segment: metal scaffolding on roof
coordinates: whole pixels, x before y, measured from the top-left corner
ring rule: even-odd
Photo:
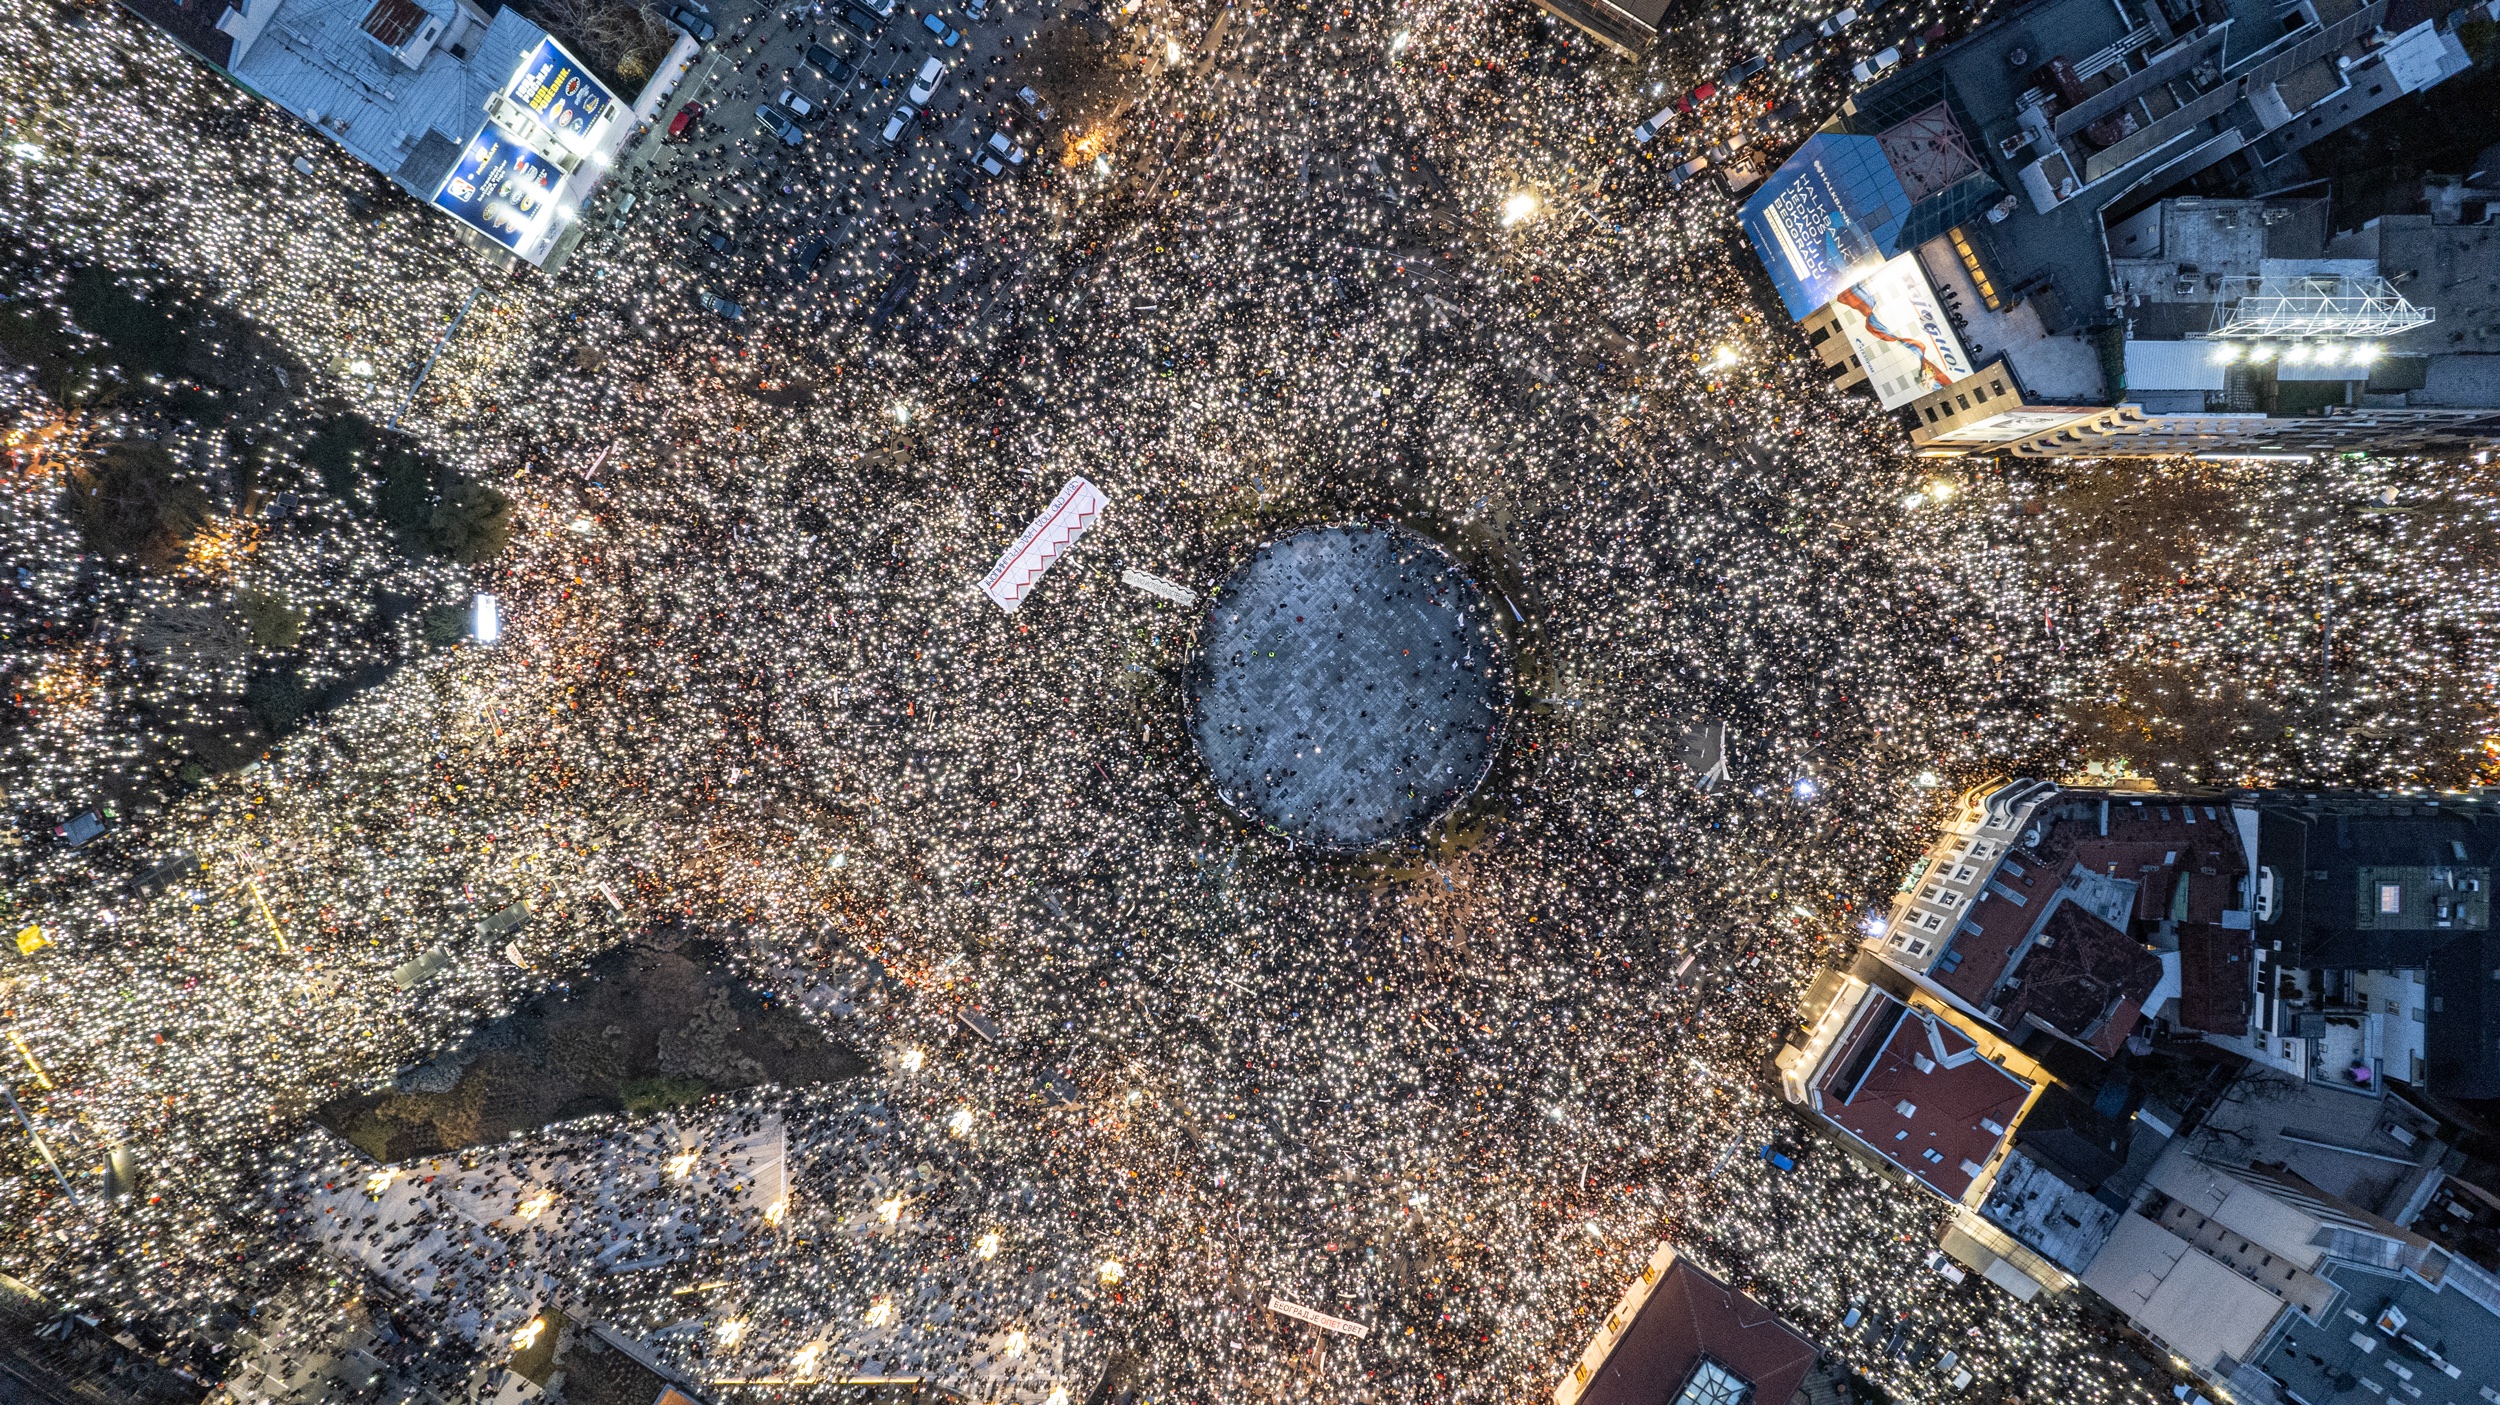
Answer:
[[[2411,305],[2386,278],[2377,275],[2307,274],[2227,279],[2215,303],[2214,324],[2207,337],[2225,339],[2386,338],[2433,322],[2436,310]]]

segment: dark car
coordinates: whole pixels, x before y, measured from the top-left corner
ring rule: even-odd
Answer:
[[[725,255],[734,252],[736,247],[734,240],[724,232],[707,224],[698,231],[698,239],[716,253]]]
[[[709,21],[695,11],[681,6],[671,11],[669,21],[686,32],[699,43],[711,43],[716,36],[716,29]]]
[[[820,44],[810,44],[805,51],[805,61],[808,67],[816,71],[830,82],[838,85],[847,83],[855,74],[854,68],[832,49]]]
[[[980,207],[964,187],[958,185],[947,188],[946,198],[957,208],[967,215],[978,215]]]
[[[1691,113],[1698,107],[1717,95],[1717,84],[1706,82],[1697,86],[1690,92],[1678,98],[1673,105],[1674,109],[1681,113]]]
[[[716,315],[731,321],[742,320],[743,310],[739,304],[706,291],[699,294],[701,304]]]
[[[1727,92],[1735,91],[1767,65],[1767,58],[1757,55],[1739,61],[1720,76],[1718,83],[1721,90]]]
[[[805,138],[804,129],[792,115],[772,105],[764,104],[757,107],[756,116],[759,127],[768,131],[786,145],[795,146],[802,144]]]
[[[885,18],[873,11],[857,5],[846,5],[841,15],[842,22],[864,35],[874,35],[881,27]]]

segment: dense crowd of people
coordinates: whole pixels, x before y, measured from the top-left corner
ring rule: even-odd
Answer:
[[[702,1247],[703,1332],[683,1333],[673,1267],[603,1274],[598,1254],[657,1222],[609,1213],[469,1246],[514,1257],[482,1303],[421,1277],[435,1328],[496,1359],[549,1293],[576,1290],[700,1380],[810,1380],[892,1366],[904,1340],[936,1378],[996,1380],[1005,1332],[1057,1333],[1066,1379],[1014,1377],[1035,1402],[1127,1352],[1153,1400],[1519,1401],[1547,1391],[1662,1236],[1750,1290],[1891,1394],[1942,1398],[1935,1353],[1884,1351],[1897,1322],[1957,1351],[1974,1399],[2150,1400],[2168,1385],[2117,1359],[2072,1304],[1952,1287],[1920,1266],[1944,1210],[1816,1140],[1761,1077],[1802,981],[1890,891],[1942,797],[1983,774],[2125,756],[2187,711],[2259,695],[2266,727],[2206,726],[2197,775],[2456,784],[2487,765],[2490,480],[2481,464],[2162,465],[2144,478],[2233,504],[2217,530],[2148,565],[2117,549],[2051,466],[1920,466],[1871,404],[1835,396],[1753,288],[1723,195],[1667,187],[1622,138],[1639,116],[1598,56],[1517,5],[1271,9],[1219,65],[1170,68],[1132,139],[1159,163],[1123,197],[1065,202],[1047,174],[965,229],[1011,245],[1017,278],[960,324],[728,323],[630,226],[556,277],[486,275],[434,217],[404,201],[347,202],[371,177],[117,11],[11,0],[0,11],[0,224],[18,241],[209,290],[383,418],[473,287],[486,288],[402,424],[515,498],[523,525],[508,555],[463,583],[499,600],[500,641],[428,655],[146,828],[41,861],[75,875],[112,850],[196,855],[200,871],[151,896],[106,875],[36,914],[49,942],[5,969],[13,1079],[63,1158],[8,1163],[0,1267],[65,1302],[176,1325],[350,1254],[440,1253],[335,1142],[300,1135],[310,1106],[381,1083],[615,943],[662,926],[711,932],[875,1063],[867,1086],[727,1095],[673,1123],[575,1121],[458,1162],[593,1206],[664,1185],[680,1126],[787,1125],[786,1197],[702,1211],[754,1220]],[[1479,794],[1429,838],[1346,861],[1286,852],[1218,799],[1182,727],[1193,614],[1119,582],[1128,566],[1204,591],[1281,528],[1392,519],[1439,540],[1507,604],[1518,675],[1502,752]],[[1073,474],[1109,499],[1102,522],[1008,615],[976,589],[995,556]],[[1787,29],[1802,10],[1730,9],[1672,47],[1698,73]],[[77,802],[76,710],[49,717],[65,760],[7,780],[22,829]],[[1683,727],[1725,720],[1734,779],[1700,794],[1673,759]],[[1371,1328],[1329,1341],[1265,1308],[1271,1294]],[[2331,536],[2299,516],[2322,498],[2394,507]],[[1198,42],[1222,11],[1148,7],[1174,44]],[[1008,1289],[980,1278],[988,1234],[1026,1274]],[[436,948],[449,960],[413,986],[397,973]],[[86,1172],[122,1147],[136,1179]]]

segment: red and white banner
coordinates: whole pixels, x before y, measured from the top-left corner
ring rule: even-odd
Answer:
[[[1272,1311],[1307,1322],[1323,1329],[1360,1338],[1368,1335],[1369,1328],[1363,1324],[1332,1316],[1271,1294],[1267,1307]]]
[[[1096,520],[1105,505],[1101,493],[1083,477],[1071,478],[1046,511],[1038,516],[1000,560],[981,588],[1007,613],[1018,609],[1026,593],[1058,557]]]

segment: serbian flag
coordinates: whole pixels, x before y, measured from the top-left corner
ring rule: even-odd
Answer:
[[[1094,486],[1082,477],[1070,478],[1046,511],[1036,518],[998,562],[981,587],[1006,612],[1018,609],[1027,591],[1068,547],[1094,523],[1104,507],[1104,498]]]

